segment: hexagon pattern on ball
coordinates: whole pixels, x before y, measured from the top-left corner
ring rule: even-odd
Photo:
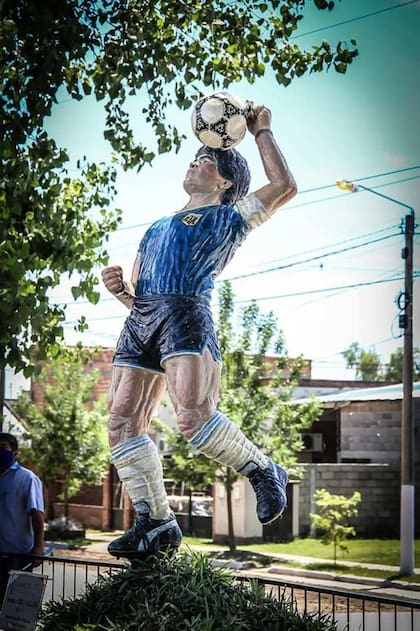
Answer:
[[[220,92],[208,95],[200,99],[193,108],[191,119],[192,128],[196,136],[204,145],[214,149],[226,150],[239,144],[244,137],[247,129],[247,116],[252,105],[249,101],[245,102],[227,92]]]

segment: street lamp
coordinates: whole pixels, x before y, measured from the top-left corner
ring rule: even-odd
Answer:
[[[407,575],[412,574],[414,570],[414,544],[415,538],[414,515],[414,460],[415,454],[412,392],[413,388],[413,238],[415,222],[415,214],[413,208],[402,202],[363,185],[346,180],[338,180],[337,185],[340,189],[355,192],[362,190],[367,191],[405,208],[410,212],[404,217],[404,224],[405,244],[402,250],[401,255],[405,262],[404,312],[400,317],[400,328],[404,328],[403,365],[403,394],[401,428],[401,467],[400,538],[400,575]]]

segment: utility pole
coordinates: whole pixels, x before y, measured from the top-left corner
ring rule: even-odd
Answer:
[[[362,190],[367,191],[407,209],[409,213],[404,217],[404,226],[405,242],[401,257],[405,260],[404,283],[404,301],[402,305],[399,324],[404,331],[403,358],[403,392],[401,418],[401,480],[400,503],[400,575],[409,575],[414,572],[415,546],[415,478],[414,459],[415,455],[414,432],[414,416],[412,392],[413,388],[413,239],[415,224],[415,213],[412,207],[396,199],[360,184],[345,180],[338,180],[337,185],[340,189],[355,192]]]
[[[414,458],[415,454],[412,392],[413,388],[413,246],[414,224],[414,213],[405,215],[404,222],[405,245],[401,253],[405,263],[404,311],[400,318],[400,325],[404,330],[403,363],[403,394],[401,432],[401,497],[400,538],[401,542],[400,553],[400,575],[411,575],[414,570],[414,542],[415,536],[414,513],[414,495],[415,491],[414,480]]]

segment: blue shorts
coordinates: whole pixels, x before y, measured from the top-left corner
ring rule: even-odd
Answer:
[[[135,301],[118,340],[113,360],[113,365],[135,367],[155,372],[164,373],[163,362],[170,357],[187,354],[202,355],[208,346],[215,361],[221,362],[221,357],[215,334],[211,310],[208,299],[200,297],[191,297],[165,294],[159,295],[136,297]]]

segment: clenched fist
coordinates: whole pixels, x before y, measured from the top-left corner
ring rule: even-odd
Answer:
[[[266,107],[262,105],[256,105],[252,107],[247,118],[247,123],[248,129],[251,134],[255,135],[259,129],[269,129],[271,125],[271,114],[270,110]]]
[[[125,290],[123,279],[123,271],[121,267],[117,265],[113,266],[110,266],[104,269],[101,273],[103,282],[105,286],[108,291],[115,295]]]

